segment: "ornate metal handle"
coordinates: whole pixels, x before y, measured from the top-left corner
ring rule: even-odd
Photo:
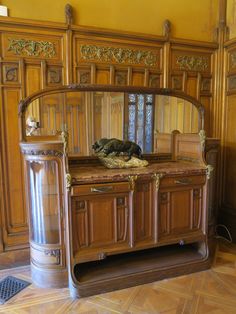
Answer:
[[[111,191],[113,190],[113,186],[106,186],[97,188],[92,187],[91,190],[91,192],[97,193],[101,193]]]
[[[191,179],[183,178],[184,179],[175,180],[174,183],[176,184],[183,185],[187,185],[192,183],[192,180]]]

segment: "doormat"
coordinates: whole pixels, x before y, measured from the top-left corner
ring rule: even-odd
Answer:
[[[31,283],[17,278],[12,276],[7,276],[7,277],[1,280],[0,283],[0,304],[3,304],[19,292],[31,284]]]

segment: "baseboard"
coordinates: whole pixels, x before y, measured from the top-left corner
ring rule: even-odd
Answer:
[[[30,263],[30,252],[29,248],[25,248],[27,249],[13,250],[15,251],[2,252],[0,255],[0,270],[9,268],[13,268],[15,267],[29,265]]]

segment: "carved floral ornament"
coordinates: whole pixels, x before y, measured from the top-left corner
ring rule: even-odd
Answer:
[[[208,70],[209,66],[209,61],[208,57],[202,56],[181,55],[180,55],[176,57],[176,64],[179,68],[179,69],[183,70],[200,71],[204,71]]]
[[[18,80],[18,66],[14,65],[16,66],[5,66],[5,81],[8,82],[17,82]]]
[[[12,54],[19,55],[25,55],[29,56],[42,57],[51,58],[55,56],[56,55],[55,44],[51,42],[47,41],[38,41],[32,40],[20,39],[8,38],[9,43],[8,47],[8,51],[10,51],[14,53]]]
[[[95,60],[103,62],[113,62],[121,64],[138,64],[148,66],[157,66],[158,59],[158,55],[154,51],[146,50],[130,49],[117,47],[101,46],[91,45],[85,44],[80,46],[81,59],[88,61]]]

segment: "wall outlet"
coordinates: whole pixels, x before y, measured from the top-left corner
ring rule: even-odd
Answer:
[[[8,8],[6,6],[0,5],[0,16],[8,16]]]

